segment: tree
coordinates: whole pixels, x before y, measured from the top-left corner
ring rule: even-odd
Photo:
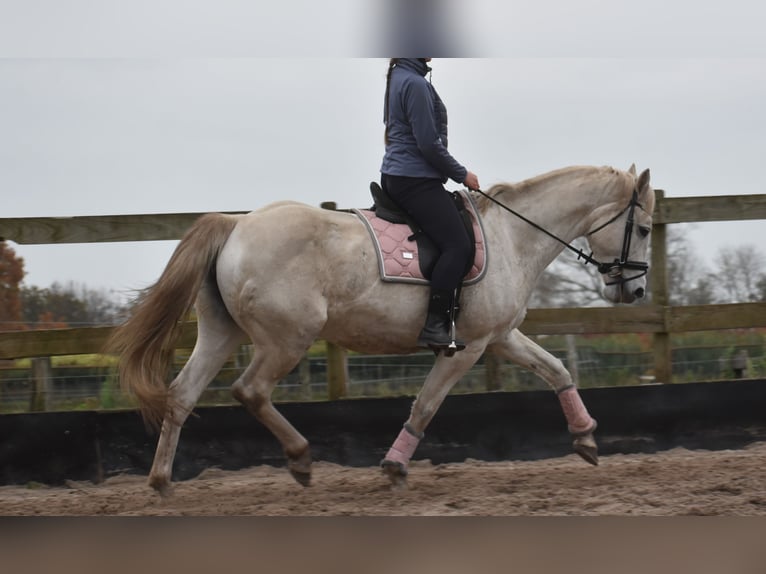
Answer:
[[[600,276],[594,266],[586,265],[570,250],[564,250],[543,273],[533,291],[530,301],[530,307],[586,307],[604,300],[601,294],[602,282]],[[587,252],[587,245],[583,239],[578,239],[572,245]]]
[[[725,295],[728,302],[750,302],[759,300],[759,283],[764,277],[764,268],[766,264],[766,258],[752,243],[733,247],[725,247],[720,249],[716,258],[717,271],[716,275],[721,289]]]
[[[603,282],[594,266],[586,265],[571,251],[565,249],[544,272],[533,293],[530,303],[530,307],[570,307],[585,306],[604,303],[601,293]],[[668,228],[667,239],[667,265],[669,300],[671,305],[699,305],[716,303],[719,297],[715,278],[697,255],[681,227],[673,226]],[[587,252],[587,245],[583,239],[579,239],[572,245]]]
[[[669,301],[671,305],[695,305],[712,304],[716,302],[716,292],[713,279],[708,269],[700,259],[684,233],[684,227],[670,226],[667,233],[667,268]]]
[[[9,330],[20,328],[21,315],[20,284],[25,274],[23,266],[23,259],[16,256],[15,251],[4,241],[0,241],[0,330]]]
[[[762,275],[757,284],[757,296],[759,301],[766,302],[766,273]]]
[[[65,286],[54,282],[50,287],[42,289],[34,286],[22,288],[21,297],[23,304],[23,319],[30,327],[49,328],[67,326],[85,326],[109,324],[115,323],[123,311],[123,307],[103,291],[90,289],[83,285],[77,285],[71,282]]]
[[[698,279],[693,287],[684,292],[685,300],[684,304],[689,305],[705,305],[714,304],[717,300],[715,283],[715,279],[712,274],[708,274]]]

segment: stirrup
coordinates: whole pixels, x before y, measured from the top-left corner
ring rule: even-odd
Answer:
[[[457,344],[454,340],[444,351],[446,357],[452,357],[457,352],[465,349],[465,344]]]
[[[465,349],[466,345],[464,343],[457,341],[452,341],[449,345],[445,346],[430,346],[436,357],[443,351],[446,357],[452,357],[457,352]]]
[[[454,356],[455,352],[465,349],[466,345],[461,341],[456,340],[456,328],[454,318],[454,311],[453,313],[453,319],[450,326],[450,337],[451,341],[448,345],[445,350],[445,356],[450,357]]]
[[[464,342],[457,339],[456,336],[456,329],[454,319],[450,325],[450,331],[449,336],[450,342],[445,345],[428,345],[437,357],[443,350],[446,357],[452,357],[457,352],[463,350],[466,346]]]

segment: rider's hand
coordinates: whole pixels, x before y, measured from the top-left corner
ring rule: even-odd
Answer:
[[[468,189],[473,190],[479,190],[480,188],[478,177],[472,172],[468,171],[465,178],[463,183]]]

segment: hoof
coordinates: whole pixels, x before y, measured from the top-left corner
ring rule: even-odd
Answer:
[[[291,476],[303,487],[309,487],[311,484],[311,472],[307,473],[298,471],[293,469],[290,469]]]
[[[598,448],[594,438],[593,438],[592,434],[588,434],[588,435],[576,438],[573,443],[573,447],[576,453],[582,457],[587,462],[595,466],[598,465]]]
[[[300,455],[292,457],[288,455],[288,468],[293,478],[301,485],[305,487],[310,486],[311,480],[311,471],[312,459],[310,454],[310,450],[307,446]]]
[[[407,477],[408,472],[406,467],[401,463],[384,459],[381,463],[381,467],[383,474],[387,476],[391,483],[391,490],[405,490],[408,488]]]
[[[173,488],[171,483],[167,480],[150,477],[148,484],[152,488],[164,499],[172,498],[173,492]]]

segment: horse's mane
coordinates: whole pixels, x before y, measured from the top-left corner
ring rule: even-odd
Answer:
[[[520,184],[506,183],[500,183],[494,185],[484,193],[488,196],[499,201],[501,201],[500,196],[503,196],[503,201],[513,201],[509,199],[520,192]],[[478,211],[481,215],[485,215],[488,208],[493,202],[485,196],[481,195],[475,199],[476,206]]]
[[[492,198],[512,204],[515,197],[528,194],[533,189],[548,181],[559,178],[567,178],[576,173],[600,173],[604,175],[630,177],[627,173],[608,166],[599,167],[583,166],[571,166],[558,169],[515,183],[503,182],[494,185],[485,193]],[[475,201],[479,212],[483,215],[493,202],[486,197],[480,195]]]

